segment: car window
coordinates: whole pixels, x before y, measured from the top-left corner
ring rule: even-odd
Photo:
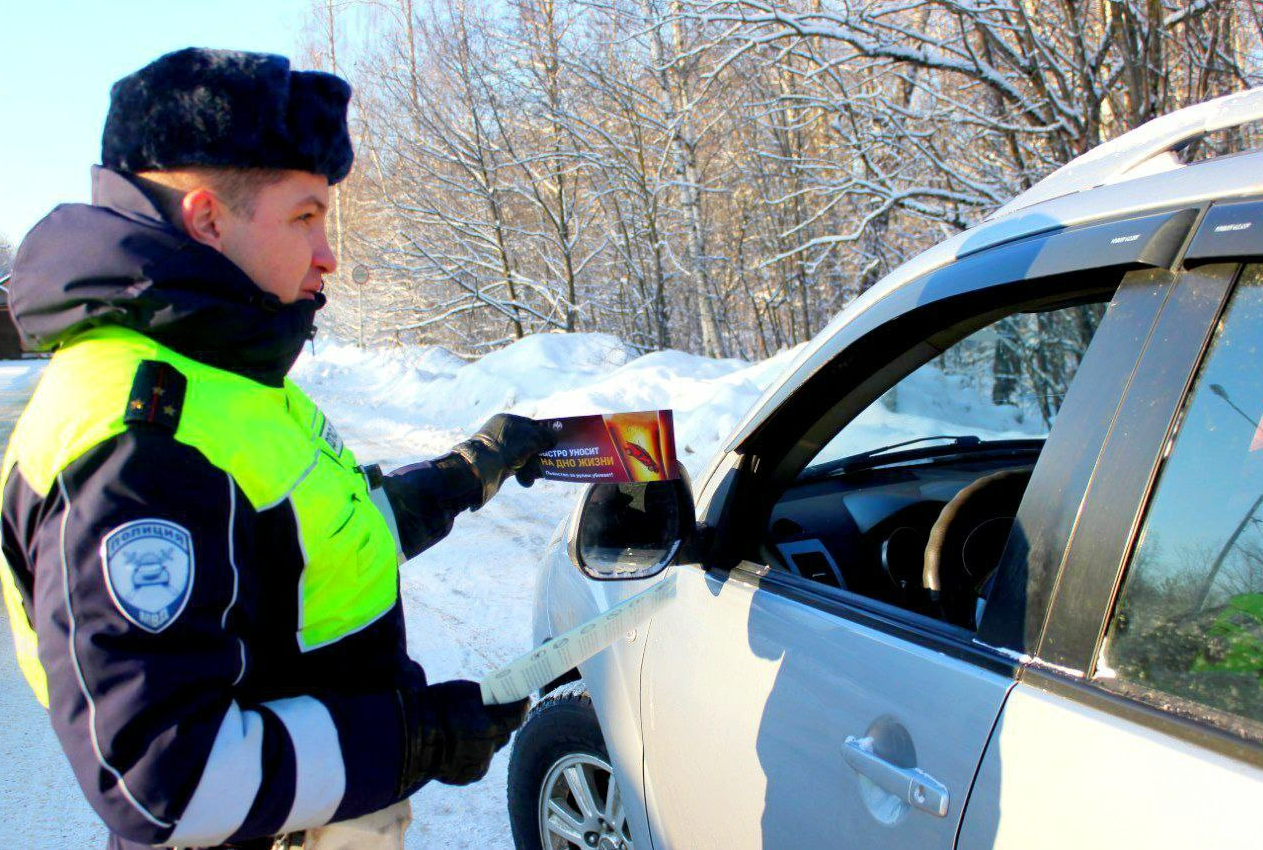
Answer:
[[[1019,313],[1005,318],[962,339],[892,387],[831,439],[810,463],[803,477],[812,477],[822,465],[857,454],[908,442],[909,447],[935,442],[928,438],[944,436],[966,436],[989,440],[1043,438],[1049,433],[1056,414],[1103,314],[1105,304],[1088,304],[1035,313]]]
[[[1263,368],[1263,267],[1251,266],[1243,272],[1193,386],[1148,507],[1098,659],[1096,678],[1122,682],[1263,722]]]
[[[1024,492],[1047,436],[1108,305],[1099,301],[1038,312],[1017,312],[967,335],[891,387],[840,429],[775,502],[759,553],[764,563],[812,581],[972,631],[981,621],[999,562]]]

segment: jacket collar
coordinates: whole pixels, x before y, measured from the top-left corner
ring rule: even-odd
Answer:
[[[315,312],[325,304],[324,295],[287,305],[259,288],[241,269],[216,250],[195,241],[168,222],[152,199],[124,174],[95,166],[92,177],[93,205],[71,204],[59,206],[34,227],[18,249],[10,287],[10,305],[25,347],[38,351],[52,350],[91,328],[112,323],[136,330],[193,359],[238,373],[271,386],[280,386],[305,342],[313,337]]]
[[[165,226],[176,230],[150,196],[136,183],[125,175],[102,166],[91,166],[91,205],[110,209],[149,226]]]

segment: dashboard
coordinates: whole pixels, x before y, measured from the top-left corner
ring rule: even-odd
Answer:
[[[786,491],[773,509],[764,541],[770,563],[812,580],[933,616],[933,609],[922,586],[925,547],[931,530],[944,506],[959,492],[984,476],[1005,470],[1029,467],[1038,456],[1038,448],[1017,452],[966,454],[860,470],[801,481]]]

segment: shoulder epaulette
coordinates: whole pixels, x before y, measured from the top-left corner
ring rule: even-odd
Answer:
[[[124,420],[128,425],[141,423],[155,425],[173,432],[178,428],[188,380],[181,372],[167,362],[144,360],[139,364],[130,393]]]

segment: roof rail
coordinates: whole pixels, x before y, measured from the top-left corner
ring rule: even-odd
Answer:
[[[1182,167],[1175,154],[1190,143],[1209,133],[1239,126],[1263,119],[1263,86],[1218,98],[1181,109],[1150,121],[1077,157],[995,211],[985,220],[991,220],[1055,197]]]

